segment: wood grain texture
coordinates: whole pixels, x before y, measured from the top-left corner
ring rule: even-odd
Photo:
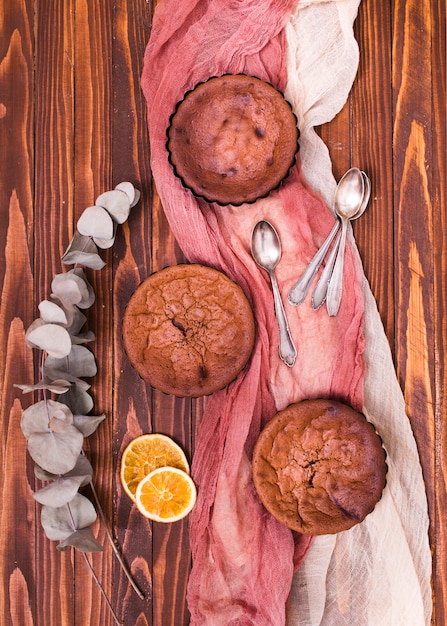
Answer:
[[[12,385],[34,379],[33,353],[25,347],[24,331],[37,315],[37,302],[49,296],[52,276],[64,270],[60,260],[82,211],[102,192],[127,179],[140,188],[143,196],[125,225],[120,226],[115,246],[102,254],[107,264],[100,272],[87,271],[98,298],[89,313],[88,325],[97,338],[91,346],[100,368],[91,385],[96,413],[105,412],[108,418],[87,442],[86,452],[93,462],[95,487],[119,548],[146,598],[141,601],[131,589],[108,545],[100,523],[94,529],[106,550],[90,559],[125,626],[188,626],[186,591],[190,561],[187,519],[172,525],[151,524],[136,511],[119,482],[119,457],[130,438],[153,430],[171,435],[192,459],[196,434],[207,399],[181,400],[153,391],[129,365],[121,341],[121,321],[127,301],[141,280],[154,271],[185,260],[166,221],[151,175],[145,101],[139,85],[145,47],[149,38],[155,1],[138,0],[32,0],[5,0],[0,9],[0,336],[0,458],[3,470],[0,482],[0,624],[7,626],[113,626],[107,607],[79,553],[59,553],[43,533],[32,492],[37,486],[19,423],[22,410],[32,401]],[[433,588],[435,604],[432,626],[445,626],[447,609],[447,529],[443,518],[447,503],[447,424],[445,419],[447,268],[445,173],[445,3],[440,0],[362,0],[354,29],[360,50],[359,70],[348,102],[334,120],[318,130],[329,148],[337,179],[353,164],[363,168],[373,181],[370,208],[353,226],[357,243],[390,343],[422,461],[430,511],[430,537],[434,560]]]

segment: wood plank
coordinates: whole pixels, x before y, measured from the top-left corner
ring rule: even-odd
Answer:
[[[445,343],[445,324],[441,321],[446,302],[439,299],[439,289],[445,279],[445,266],[439,260],[445,244],[435,229],[445,225],[445,208],[435,202],[435,196],[440,199],[441,186],[445,181],[444,175],[439,173],[445,165],[445,155],[440,153],[437,136],[445,127],[445,117],[439,116],[446,106],[439,103],[443,98],[441,74],[445,75],[445,62],[440,64],[438,42],[445,24],[445,9],[428,1],[419,3],[411,0],[407,2],[396,2],[394,10],[393,61],[393,81],[395,114],[394,125],[394,181],[396,254],[395,258],[397,327],[396,331],[398,376],[403,388],[408,412],[420,453],[426,485],[431,521],[430,535],[434,553],[434,587],[436,599],[433,623],[444,624],[446,608],[445,602],[446,592],[445,526],[440,518],[440,507],[444,508],[446,502],[445,479],[446,459],[441,456],[446,436],[446,426],[442,423],[443,401],[439,376],[439,349],[444,355]]]
[[[446,3],[440,0],[431,3],[432,43],[431,47],[432,121],[431,197],[434,210],[433,224],[434,234],[434,300],[436,307],[434,314],[435,388],[435,396],[436,402],[434,412],[436,438],[435,443],[435,464],[434,493],[435,509],[433,522],[435,623],[444,626],[447,622],[447,531],[445,523],[445,513],[447,506],[447,426],[445,418],[447,411],[445,396],[447,385],[447,326],[445,319],[447,304],[447,250],[446,235],[447,231],[446,166],[446,119]]]
[[[352,140],[351,151],[353,164],[357,163],[369,175],[371,182],[371,196],[368,208],[363,217],[353,223],[355,237],[363,263],[365,273],[378,306],[387,337],[394,352],[394,304],[393,295],[394,281],[392,260],[394,243],[393,222],[393,196],[392,192],[393,170],[392,166],[393,152],[392,133],[393,121],[393,102],[391,86],[391,2],[375,2],[371,0],[362,0],[355,26],[355,34],[360,50],[359,67],[352,91]]]
[[[129,219],[119,233],[113,249],[114,278],[113,282],[114,356],[113,440],[116,453],[114,461],[114,525],[119,545],[135,580],[145,596],[145,600],[139,600],[115,562],[113,595],[117,602],[118,614],[124,618],[126,624],[153,624],[152,525],[136,509],[122,489],[119,477],[119,465],[122,452],[129,441],[140,434],[152,431],[152,391],[133,369],[124,353],[121,336],[121,322],[127,302],[138,285],[151,271],[152,262],[151,258],[153,235],[151,200],[152,188],[145,102],[139,85],[145,46],[149,36],[152,12],[151,3],[135,3],[128,0],[121,0],[114,5],[113,31],[114,35],[112,88],[113,108],[112,126],[113,184],[129,180],[141,190],[141,200],[132,211]]]

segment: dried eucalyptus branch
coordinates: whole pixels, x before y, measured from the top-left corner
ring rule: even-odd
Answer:
[[[78,220],[76,232],[62,258],[63,263],[75,267],[54,277],[51,286],[51,299],[42,301],[38,306],[40,317],[32,322],[25,335],[27,346],[40,351],[39,380],[33,384],[14,385],[25,393],[38,392],[42,398],[23,411],[20,427],[27,440],[27,449],[35,464],[35,476],[47,484],[32,495],[41,505],[41,524],[48,538],[60,542],[57,547],[61,552],[71,546],[82,552],[94,579],[104,596],[116,623],[120,623],[85,553],[102,551],[103,547],[94,537],[91,527],[97,518],[98,512],[115,555],[132,586],[140,598],[144,597],[134,582],[121,557],[109,529],[92,481],[93,469],[83,450],[84,439],[92,434],[104,419],[105,415],[90,415],[94,403],[89,391],[90,385],[83,379],[95,376],[97,368],[93,353],[84,345],[96,339],[91,331],[82,332],[86,319],[82,311],[92,306],[95,300],[95,294],[85,275],[84,268],[99,270],[105,265],[97,250],[112,247],[115,240],[117,225],[126,221],[133,206],[139,201],[140,193],[130,182],[124,182],[97,197],[94,206],[86,208]],[[96,507],[78,490],[90,484]]]

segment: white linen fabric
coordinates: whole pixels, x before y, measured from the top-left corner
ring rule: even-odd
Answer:
[[[397,380],[389,346],[373,295],[365,277],[363,286],[365,306],[366,365],[364,412],[380,433],[387,451],[388,475],[384,494],[374,511],[362,523],[343,533],[316,537],[302,565],[295,574],[288,606],[287,626],[422,626],[430,624],[432,608],[431,579],[431,555],[428,537],[428,517],[426,495],[417,448],[405,408],[404,398]],[[294,107],[301,131],[300,150],[304,174],[311,187],[320,193],[331,207],[336,184],[327,147],[315,132],[314,127],[329,122],[339,111],[346,101],[358,68],[359,51],[353,32],[353,23],[357,15],[359,0],[302,0],[297,5],[286,28],[288,52],[288,82],[285,94]]]

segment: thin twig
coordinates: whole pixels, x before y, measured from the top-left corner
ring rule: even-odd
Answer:
[[[105,591],[102,586],[102,585],[97,576],[85,552],[81,552],[94,580],[103,596],[106,602],[115,622],[117,626],[121,626],[125,623],[123,621],[119,620],[109,600]]]
[[[95,500],[99,515],[102,521],[108,538],[116,557],[118,560],[123,570],[131,585],[139,597],[140,599],[144,600],[145,596],[136,584],[126,566],[117,547],[109,529],[108,524],[106,519],[97,494],[92,481],[90,481],[90,486],[92,490],[93,496]]]

